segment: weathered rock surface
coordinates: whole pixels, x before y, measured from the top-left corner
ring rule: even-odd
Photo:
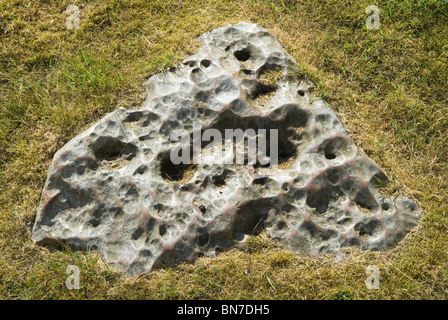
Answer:
[[[145,104],[138,110],[117,109],[70,141],[54,155],[40,202],[32,236],[41,245],[54,245],[63,242],[79,249],[95,248],[110,263],[121,268],[131,275],[136,275],[164,265],[171,266],[183,261],[191,262],[200,255],[213,257],[221,250],[233,247],[243,248],[247,235],[257,233],[266,228],[269,234],[295,252],[313,255],[338,252],[343,246],[357,246],[363,250],[386,250],[395,246],[418,223],[419,209],[412,200],[402,197],[391,199],[381,195],[376,188],[388,179],[373,161],[360,152],[346,132],[337,116],[326,102],[313,95],[314,84],[297,74],[294,60],[265,29],[253,24],[241,23],[212,31],[201,36],[202,48],[180,65],[150,78],[147,84],[148,92]],[[278,129],[279,165],[263,166],[259,164],[196,164],[174,165],[170,160],[170,150],[178,143],[170,141],[170,134],[179,129],[193,132],[193,121],[201,121],[203,128],[215,128],[224,134],[225,129]],[[275,83],[268,75],[280,75]]]

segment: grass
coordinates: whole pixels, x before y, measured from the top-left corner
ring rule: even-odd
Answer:
[[[367,1],[258,0],[236,1],[199,0],[187,1],[102,0],[97,2],[32,0],[0,1],[0,299],[371,299],[448,299],[448,293],[448,143],[448,97],[446,93],[448,82],[448,4],[435,0],[377,1],[381,22],[379,30],[368,30],[365,25]],[[385,170],[390,179],[390,184],[380,191],[392,195],[404,194],[416,200],[424,213],[420,225],[393,250],[388,252],[362,252],[349,248],[340,262],[331,256],[315,258],[293,254],[263,233],[250,239],[247,252],[232,250],[220,254],[215,259],[201,258],[195,263],[155,271],[131,280],[106,264],[94,253],[73,252],[68,248],[58,252],[37,246],[31,241],[30,233],[49,164],[54,153],[74,136],[107,113],[119,107],[136,108],[143,102],[145,95],[144,81],[150,76],[178,63],[195,52],[198,45],[195,39],[205,31],[241,21],[257,23],[267,28],[297,61],[303,73],[316,81],[319,94],[328,100],[359,147]],[[65,286],[67,265],[78,265],[81,273],[80,290],[67,290]],[[80,29],[71,31],[65,27],[66,9],[72,3],[80,8]],[[366,289],[366,267],[376,264],[380,271],[380,290]]]

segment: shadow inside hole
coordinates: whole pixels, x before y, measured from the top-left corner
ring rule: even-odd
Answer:
[[[206,68],[210,67],[211,63],[211,61],[207,59],[205,59],[201,61],[201,66],[202,66]]]
[[[332,138],[325,140],[320,147],[318,152],[323,153],[324,157],[329,160],[332,160],[342,156],[348,157],[353,156],[354,152],[353,148],[351,146],[351,142],[345,138],[341,137]]]
[[[111,161],[115,160],[119,158],[123,158],[126,160],[132,160],[136,155],[138,150],[136,146],[130,143],[127,143],[115,138],[105,136],[107,137],[99,137],[94,144],[90,146],[95,156],[98,161],[106,160],[107,161]]]
[[[243,49],[234,51],[234,55],[237,59],[238,60],[242,62],[249,60],[251,57],[251,52],[248,47]]]
[[[161,156],[160,165],[160,169],[162,177],[166,180],[176,182],[181,182],[187,179],[194,171],[196,169],[196,165],[192,164],[174,164],[171,160],[169,151]]]

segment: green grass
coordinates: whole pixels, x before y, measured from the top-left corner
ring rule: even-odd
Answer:
[[[365,25],[369,1],[255,0],[250,1],[106,0],[97,2],[33,0],[27,1],[12,0],[0,2],[0,299],[348,299],[448,299],[448,143],[448,95],[448,4],[435,0],[379,1],[375,3],[380,9],[380,30],[368,30]],[[301,73],[313,79],[318,87],[318,93],[329,101],[358,146],[384,169],[391,182],[380,190],[390,195],[404,194],[418,201],[423,213],[420,225],[394,250],[387,252],[361,252],[350,248],[341,262],[332,257],[312,258],[291,253],[263,233],[250,239],[247,252],[232,250],[220,254],[215,259],[201,258],[196,263],[154,271],[131,280],[107,265],[96,253],[73,252],[68,247],[61,251],[39,247],[32,242],[30,234],[41,192],[53,154],[74,136],[107,113],[119,107],[138,108],[145,98],[145,79],[177,63],[195,52],[198,45],[196,38],[204,32],[239,21],[258,23],[267,28],[297,61]],[[67,265],[78,265],[81,273],[80,290],[67,290],[65,285]],[[80,7],[80,30],[69,30],[65,28],[66,9],[71,3]],[[380,274],[380,290],[367,290],[365,283],[368,265],[378,265]]]

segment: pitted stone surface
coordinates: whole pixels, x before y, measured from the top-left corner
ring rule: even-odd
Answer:
[[[417,223],[420,212],[414,201],[403,197],[392,199],[381,195],[376,188],[388,179],[377,165],[357,148],[328,104],[313,94],[314,84],[298,75],[294,60],[265,28],[252,24],[240,23],[211,31],[201,36],[202,48],[180,65],[150,78],[147,84],[148,92],[146,100],[139,110],[117,109],[77,136],[56,153],[49,170],[33,230],[33,238],[41,244],[55,245],[63,242],[79,249],[95,248],[110,263],[121,268],[131,275],[137,275],[161,266],[171,266],[183,261],[190,262],[200,255],[214,257],[219,251],[233,247],[243,248],[247,236],[267,229],[269,234],[295,252],[317,256],[323,253],[338,253],[343,246],[357,246],[362,250],[386,250],[394,247]],[[194,120],[201,121],[203,128],[214,128],[224,133],[225,129],[279,129],[279,165],[220,164],[174,165],[169,158],[170,151],[177,143],[170,141],[170,134],[181,128],[192,133]],[[263,82],[263,78],[274,71],[280,74],[276,82]]]

